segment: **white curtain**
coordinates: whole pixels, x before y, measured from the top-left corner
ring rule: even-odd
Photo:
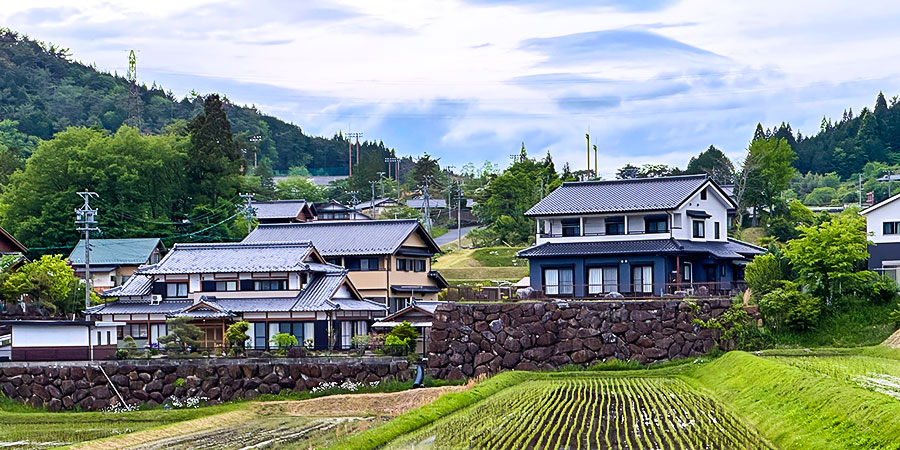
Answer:
[[[567,294],[571,295],[574,294],[574,288],[573,271],[566,269],[564,270],[559,270],[560,290],[560,294]]]
[[[353,322],[349,321],[341,321],[341,348],[346,349],[350,348],[352,334],[353,328]]]
[[[300,343],[306,346],[306,342],[312,342],[312,345],[314,345],[315,323],[313,322],[304,322],[304,343]]]
[[[603,269],[602,283],[603,285],[603,292],[618,292],[618,267],[607,267]]]
[[[545,293],[549,295],[554,295],[559,294],[559,274],[557,269],[546,269],[544,273],[545,285]]]
[[[589,279],[588,294],[597,294],[603,291],[603,268],[589,268]]]

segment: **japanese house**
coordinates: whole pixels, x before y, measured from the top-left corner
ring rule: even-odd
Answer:
[[[29,250],[4,229],[0,226],[0,273],[8,271],[14,271],[22,265],[29,262],[25,255]]]
[[[371,220],[371,217],[359,211],[333,200],[327,202],[314,204],[314,211],[316,215],[316,221],[345,220]]]
[[[296,224],[272,225],[260,225],[242,241],[255,244],[310,241],[328,262],[345,267],[353,284],[365,298],[389,306],[391,314],[408,306],[415,300],[437,300],[437,293],[449,285],[438,272],[431,269],[431,258],[441,251],[439,247],[416,219],[403,220],[349,221],[320,221]]]
[[[158,262],[166,250],[159,238],[133,238],[131,239],[91,239],[91,277],[92,287],[97,293],[124,284],[142,265],[153,264]],[[67,258],[75,270],[76,276],[84,278],[85,256],[84,240],[80,240]]]
[[[247,348],[264,349],[272,347],[272,338],[279,333],[289,333],[297,338],[298,343],[314,349],[349,348],[351,336],[368,333],[368,327],[376,318],[383,317],[386,309],[383,305],[365,300],[348,277],[347,269],[327,263],[309,241],[279,244],[224,243],[216,244],[177,244],[159,263],[143,267],[123,285],[103,292],[102,297],[118,300],[88,309],[87,314],[125,323],[122,334],[132,336],[140,346],[158,346],[160,337],[168,334],[166,319],[177,317],[187,317],[205,332],[202,348],[219,348],[223,345],[225,330],[232,323],[243,320],[250,323]]]
[[[257,201],[251,202],[251,208],[255,210],[255,215],[259,223],[293,223],[304,222],[314,220],[315,215],[309,203],[304,200],[278,200],[276,201]]]
[[[530,287],[549,296],[572,297],[604,296],[614,292],[627,296],[693,295],[696,291],[729,294],[742,287],[744,266],[756,255],[763,253],[763,249],[728,237],[729,215],[737,206],[726,193],[705,175],[565,183],[526,212],[526,216],[536,220],[536,245],[519,252],[518,256],[530,260]]]

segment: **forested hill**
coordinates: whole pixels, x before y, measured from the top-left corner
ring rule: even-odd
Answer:
[[[793,164],[800,173],[816,173],[823,174],[836,171],[844,180],[861,171],[868,162],[892,164],[900,163],[900,105],[896,96],[888,102],[880,92],[876,99],[874,109],[864,108],[855,116],[852,109],[845,111],[841,119],[833,121],[823,117],[820,132],[810,137],[803,136],[798,132],[795,136],[789,124],[782,124],[766,134],[786,138],[799,157]]]
[[[69,126],[89,126],[115,131],[123,124],[138,125],[143,133],[157,133],[178,119],[188,120],[203,110],[203,100],[196,96],[179,100],[160,86],[138,85],[138,100],[130,95],[130,84],[123,75],[106,73],[72,59],[67,50],[37,41],[8,29],[0,29],[0,120],[10,119],[18,122],[19,132],[45,140]],[[259,148],[259,156],[269,159],[274,171],[285,171],[292,167],[305,166],[314,174],[346,174],[347,160],[347,141],[339,136],[326,138],[306,136],[298,126],[261,113],[253,107],[235,105],[226,102],[225,106],[237,143],[243,148]],[[140,123],[128,117],[130,111],[139,111]],[[249,139],[253,136],[261,136],[259,141]]]

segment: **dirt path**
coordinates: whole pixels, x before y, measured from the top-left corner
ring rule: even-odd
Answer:
[[[885,340],[881,345],[894,348],[900,348],[900,330],[898,330]]]
[[[244,438],[238,439],[249,446],[253,444],[266,445],[291,437],[289,431],[300,434],[321,429],[329,429],[343,422],[341,417],[364,416],[394,416],[429,403],[447,393],[464,390],[471,386],[447,386],[443,387],[415,389],[391,393],[335,395],[300,401],[283,401],[250,403],[243,409],[127,434],[105,440],[88,442],[75,445],[70,448],[111,450],[116,449],[181,447],[186,437],[198,445],[214,435],[240,434]],[[278,417],[309,417],[315,419],[306,424],[310,429],[301,428],[299,423],[286,425],[272,437],[255,429],[262,423]]]
[[[322,417],[331,417],[373,415],[384,415],[395,416],[430,403],[446,393],[462,391],[468,388],[467,386],[446,386],[442,387],[414,389],[392,393],[350,394],[335,395],[302,401],[284,401],[259,403],[255,405],[260,414],[281,414],[295,416]]]

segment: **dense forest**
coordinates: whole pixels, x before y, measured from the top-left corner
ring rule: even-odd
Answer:
[[[123,124],[138,127],[142,134],[157,134],[179,120],[190,120],[203,110],[203,100],[197,93],[179,100],[161,86],[132,85],[125,76],[103,72],[73,59],[67,49],[37,41],[9,29],[0,29],[0,119],[15,121],[17,130],[26,136],[46,140],[70,126],[94,127],[115,133]],[[264,114],[252,106],[234,105],[223,96],[224,104],[238,147],[251,154],[258,151],[257,159],[266,159],[276,173],[286,172],[293,167],[306,167],[312,175],[346,175],[348,161],[347,140],[339,135],[330,138],[307,136],[298,126]],[[382,143],[365,142],[361,146],[365,149],[385,149]]]

